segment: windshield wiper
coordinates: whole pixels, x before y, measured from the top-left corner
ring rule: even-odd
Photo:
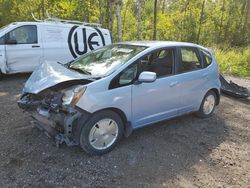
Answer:
[[[77,68],[69,67],[68,68],[76,71],[83,74],[91,75],[91,73],[85,70]]]

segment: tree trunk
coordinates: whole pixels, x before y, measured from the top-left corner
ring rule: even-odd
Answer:
[[[203,0],[202,7],[200,15],[199,26],[197,37],[197,43],[199,43],[201,30],[202,28],[202,22],[204,17],[204,13],[206,0]]]
[[[42,0],[42,19],[45,19],[45,4],[44,0]]]
[[[156,40],[156,32],[157,18],[157,0],[154,0],[154,21],[153,25],[154,23],[153,36],[153,40]]]
[[[123,18],[123,22],[122,20],[123,24],[122,29],[123,27],[122,32],[122,36],[124,34],[125,30],[126,16],[128,8],[129,2],[130,1],[127,1],[124,13]]]
[[[246,0],[245,8],[245,12],[243,24],[243,32],[247,32],[247,31],[249,28],[249,24],[250,10],[250,0]]]
[[[141,40],[142,38],[142,37],[141,34],[142,36],[141,31],[141,9],[142,3],[141,5],[141,0],[137,0],[137,5],[138,13],[137,11],[138,15],[138,40]]]
[[[99,11],[99,23],[102,24],[103,22],[102,8],[102,0],[100,0],[98,1]]]
[[[222,30],[224,17],[225,9],[225,0],[223,0],[223,3],[221,9],[221,16],[220,20],[219,33],[218,37],[220,39],[222,34]],[[217,40],[218,43],[218,38]]]
[[[117,0],[117,5],[116,9],[117,8],[116,12],[117,26],[117,32],[118,42],[122,41],[122,35],[121,20],[121,10],[122,0]]]
[[[163,0],[162,9],[162,13],[165,13],[166,0]]]

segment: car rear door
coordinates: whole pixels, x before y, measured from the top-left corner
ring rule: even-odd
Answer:
[[[6,34],[6,38],[5,42],[6,46],[6,56],[7,64],[10,73],[21,72],[32,72],[42,61],[42,56],[43,54],[42,49],[42,45],[40,35],[40,33],[37,25],[23,25],[17,27]]]
[[[169,73],[169,67],[166,67],[164,64],[170,65],[169,57],[164,60],[164,59],[160,57],[162,53],[161,51],[157,52],[156,59],[150,62],[149,61],[148,71],[156,72],[157,78],[155,82],[149,83],[134,84],[132,87],[132,110],[133,118],[132,123],[135,128],[166,119],[176,116],[180,107],[180,92],[178,89],[178,81],[176,75],[173,75],[174,69],[174,63],[176,59],[176,48],[171,48],[169,49],[165,49],[172,53],[171,67],[171,71]],[[152,55],[148,55],[151,56],[147,59],[151,59]]]
[[[181,107],[179,110],[179,114],[182,114],[198,110],[202,99],[203,99],[205,91],[204,90],[207,80],[208,75],[207,70],[202,68],[203,66],[202,59],[200,55],[199,50],[195,47],[179,47],[178,50],[178,65],[176,71],[176,77],[177,75],[179,81],[178,86],[180,96]]]

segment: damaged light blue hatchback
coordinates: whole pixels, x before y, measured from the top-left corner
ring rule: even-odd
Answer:
[[[133,129],[192,112],[203,118],[211,116],[220,99],[220,85],[218,67],[215,59],[210,50],[195,44],[175,42],[124,42],[103,47],[84,55],[78,59],[65,65],[58,63],[45,63],[35,70],[24,86],[22,98],[18,101],[19,107],[29,112],[36,122],[37,126],[55,139],[58,145],[64,143],[70,146],[79,144],[88,154],[99,155],[111,151],[122,137],[131,134]]]

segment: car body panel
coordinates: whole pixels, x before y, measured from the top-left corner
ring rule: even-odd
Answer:
[[[106,78],[99,80],[98,80],[91,83],[87,85],[87,88],[84,94],[76,105],[78,107],[90,113],[94,113],[100,110],[110,108],[115,108],[121,110],[126,116],[127,120],[132,120],[131,101],[132,103],[131,94],[132,87],[131,85],[109,90],[106,84],[110,82],[110,78]]]
[[[40,65],[32,74],[28,80],[25,84],[23,91],[25,93],[29,93],[36,94],[46,89],[56,85],[57,84],[68,81],[76,80],[91,79],[91,77],[90,76],[81,74],[75,71],[70,70],[65,67],[62,65],[56,62],[50,62],[46,61],[46,62]]]
[[[132,121],[132,126],[135,128],[156,122],[168,118],[176,116],[180,107],[179,99],[180,93],[177,85],[173,85],[176,81],[176,76],[170,76],[159,78],[154,82],[150,83],[142,83],[138,85],[132,85],[132,112],[133,116]]]

